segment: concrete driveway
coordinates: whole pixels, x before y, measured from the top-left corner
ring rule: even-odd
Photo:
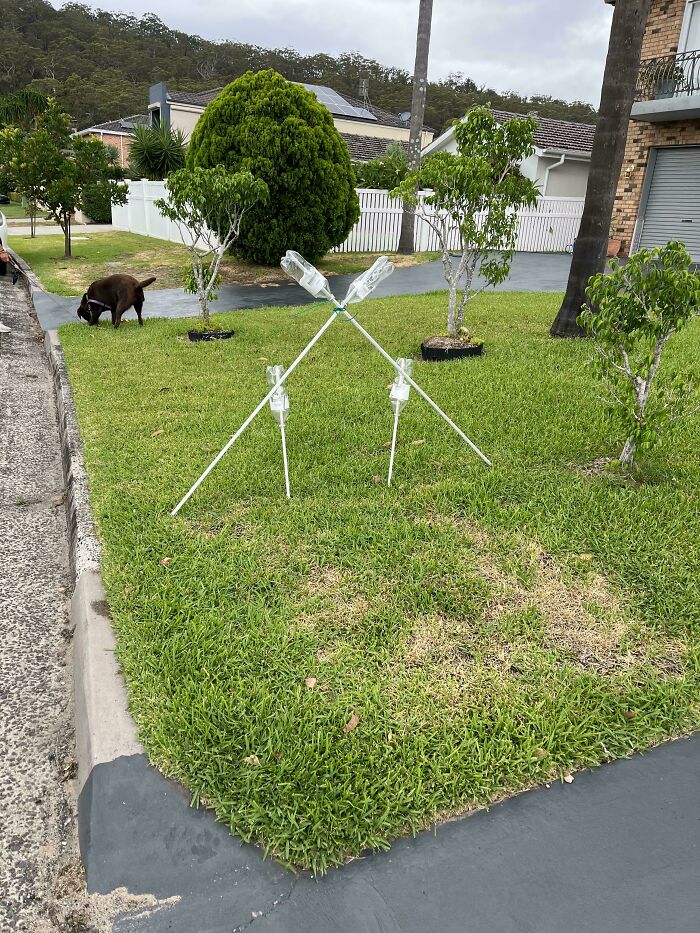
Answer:
[[[501,291],[535,291],[556,292],[565,290],[571,259],[569,254],[550,254],[520,253],[514,257],[510,278],[497,289]],[[221,287],[219,300],[212,303],[212,311],[237,310],[271,306],[278,307],[304,305],[313,299],[295,283],[281,278],[279,284]],[[397,270],[381,284],[375,293],[377,297],[424,293],[447,289],[441,263],[436,261]],[[198,315],[197,297],[185,293],[180,289],[148,289],[143,317],[188,317]],[[34,294],[34,302],[42,327],[46,330],[57,328],[60,324],[77,322],[77,300],[39,291]],[[331,288],[338,297],[343,298],[355,274],[330,276]],[[128,311],[125,319],[136,317],[134,311]],[[477,277],[475,287],[484,283]]]

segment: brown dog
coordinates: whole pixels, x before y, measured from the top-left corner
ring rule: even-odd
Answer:
[[[143,289],[154,282],[157,277],[150,277],[140,282],[132,276],[124,274],[115,274],[92,283],[82,298],[77,313],[79,318],[86,320],[90,325],[97,325],[103,310],[110,310],[112,323],[115,328],[119,327],[123,313],[133,306],[137,315],[139,325],[144,325],[141,314],[144,301]]]

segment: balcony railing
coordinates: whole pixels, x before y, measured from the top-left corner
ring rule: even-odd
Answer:
[[[700,51],[693,51],[680,54],[644,60],[641,64],[635,98],[637,102],[679,98],[700,94]]]

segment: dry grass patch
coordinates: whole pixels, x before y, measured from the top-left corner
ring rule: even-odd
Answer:
[[[369,601],[352,579],[351,574],[339,571],[336,567],[326,566],[312,568],[300,595],[301,610],[296,619],[299,626],[308,629],[314,629],[332,624],[334,628],[351,629],[363,620],[370,608]]]
[[[506,567],[494,540],[481,528],[461,518],[430,516],[424,520],[433,525],[446,522],[469,540],[475,572],[488,586],[488,594],[481,615],[463,619],[433,613],[416,620],[396,659],[399,665],[435,667],[438,677],[446,677],[464,684],[473,683],[475,668],[494,668],[516,677],[532,667],[532,654],[553,654],[555,663],[601,674],[614,674],[649,665],[662,674],[679,675],[685,644],[680,640],[653,634],[629,616],[616,593],[601,573],[585,568],[592,556],[586,553],[563,564],[535,542],[518,542],[512,546]]]

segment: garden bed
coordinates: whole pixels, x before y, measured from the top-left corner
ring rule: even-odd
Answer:
[[[320,870],[453,814],[648,746],[698,726],[700,521],[695,501],[700,471],[700,418],[692,420],[645,465],[654,482],[626,484],[572,469],[613,453],[586,361],[592,349],[586,341],[553,341],[547,336],[558,295],[482,295],[471,312],[490,351],[476,366],[468,360],[444,366],[416,363],[413,376],[495,463],[489,471],[414,394],[401,416],[393,486],[385,487],[392,422],[387,389],[392,373],[354,329],[338,320],[289,381],[291,408],[287,431],[293,499],[285,501],[278,428],[265,410],[174,520],[169,511],[267,390],[265,366],[290,363],[327,315],[327,307],[307,312],[263,310],[213,316],[213,326],[236,330],[236,340],[191,344],[186,319],[125,324],[117,331],[68,325],[61,330],[84,442],[94,511],[104,549],[104,578],[134,715],[152,762],[184,783],[235,832],[288,864]],[[359,308],[361,322],[395,357],[413,353],[420,335],[444,328],[445,295],[371,301]],[[700,348],[700,329],[694,324],[669,347],[669,356],[691,368]]]

